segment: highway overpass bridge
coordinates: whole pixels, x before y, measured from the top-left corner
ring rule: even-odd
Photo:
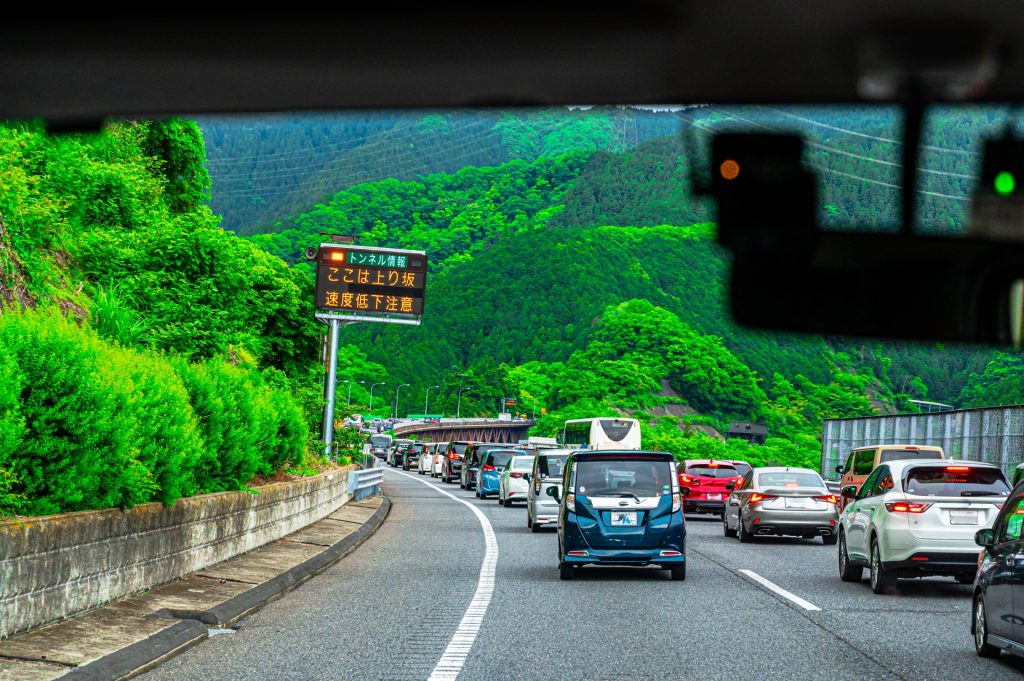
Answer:
[[[415,435],[418,439],[438,442],[464,440],[476,442],[495,442],[514,443],[526,439],[529,429],[537,423],[533,420],[465,419],[443,419],[438,423],[414,422],[406,421],[396,425],[392,433],[395,438],[409,437]]]

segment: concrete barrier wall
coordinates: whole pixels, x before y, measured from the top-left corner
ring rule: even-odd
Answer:
[[[172,507],[152,503],[126,510],[110,509],[5,521],[0,524],[0,639],[171,581],[283,537],[331,514],[351,498],[348,486],[349,467],[333,473],[259,488],[259,492],[226,492],[181,499]]]

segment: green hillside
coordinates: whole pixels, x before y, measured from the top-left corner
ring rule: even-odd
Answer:
[[[250,117],[205,117],[199,120],[208,150],[207,166],[212,178],[212,209],[227,229],[243,234],[281,230],[277,223],[306,210],[349,186],[385,179],[412,180],[438,172],[452,173],[466,166],[496,166],[513,159],[530,161],[577,151],[630,148],[647,139],[676,133],[679,119],[676,113],[607,107],[587,110],[560,108],[506,111],[492,110],[354,112],[345,114],[296,114]]]

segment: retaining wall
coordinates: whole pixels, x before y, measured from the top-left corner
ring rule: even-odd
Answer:
[[[128,595],[161,585],[281,538],[331,514],[351,498],[348,482],[349,467],[329,474],[261,487],[258,494],[244,491],[209,494],[178,500],[172,508],[150,503],[126,510],[110,509],[13,520],[0,522],[0,639],[58,619],[64,618]]]

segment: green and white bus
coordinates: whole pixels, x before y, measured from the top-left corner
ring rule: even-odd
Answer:
[[[641,450],[640,424],[637,419],[604,417],[600,418],[574,419],[565,422],[562,434],[562,447],[573,449],[608,450]]]

